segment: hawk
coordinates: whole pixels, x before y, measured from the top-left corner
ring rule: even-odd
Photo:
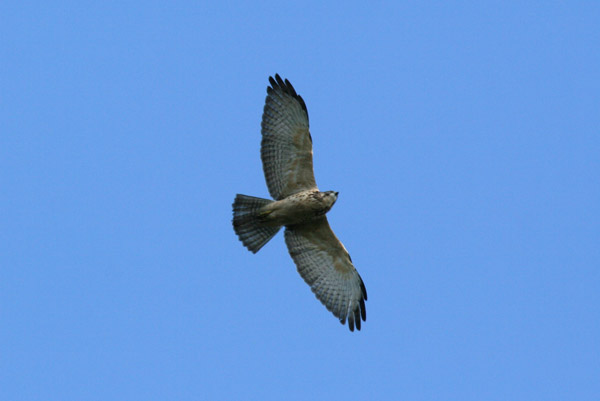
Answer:
[[[332,191],[321,192],[316,185],[313,169],[312,154],[312,139],[310,134],[307,107],[302,97],[298,95],[289,81],[277,75],[270,77],[261,125],[262,129],[261,156],[265,178],[272,200],[237,194],[233,204],[233,228],[243,245],[255,254],[285,225],[285,241],[299,273],[315,295],[344,325],[347,320],[350,331],[361,330],[361,320],[366,321],[365,302],[368,296],[363,281],[354,266],[347,250],[333,232],[325,215],[337,200],[338,192]]]

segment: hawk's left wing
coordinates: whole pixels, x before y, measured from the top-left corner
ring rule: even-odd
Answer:
[[[332,231],[325,216],[313,222],[296,226],[287,226],[285,232],[285,238],[287,246],[300,274],[319,300],[344,324],[347,319],[350,330],[354,332],[354,326],[360,331],[361,325],[361,320],[366,321],[365,299],[367,301],[367,293],[363,281],[353,265],[348,253],[343,245]]]
[[[271,86],[267,88],[267,94],[261,124],[262,130],[261,155],[266,182],[270,193],[274,199],[279,200],[298,192],[304,190],[317,188],[313,171],[312,150],[312,141],[309,131],[308,112],[302,97],[298,95],[289,81],[283,79],[276,73],[275,78],[269,77]]]

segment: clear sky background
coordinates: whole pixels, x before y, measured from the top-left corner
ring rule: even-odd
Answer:
[[[600,400],[600,4],[596,2],[295,2],[65,2],[9,1],[0,4],[0,391],[4,400],[184,400],[217,399],[295,400]],[[296,271],[280,233],[255,256],[242,247],[231,227],[231,204],[236,193],[268,197],[259,156],[260,122],[269,75],[288,77],[309,107],[317,182],[322,190],[338,190],[341,197],[328,215],[332,226],[351,254],[368,290],[367,319],[361,332],[349,332],[318,302]]]

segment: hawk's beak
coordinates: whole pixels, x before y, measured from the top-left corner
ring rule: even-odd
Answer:
[[[336,197],[338,196],[339,192],[336,191],[335,193]]]

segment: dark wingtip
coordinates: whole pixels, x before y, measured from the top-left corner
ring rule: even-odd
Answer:
[[[281,78],[279,74],[275,74],[275,78],[279,87],[283,89],[284,87],[285,89],[286,85],[287,79],[286,82]]]
[[[360,303],[361,315],[363,321],[366,321],[366,314],[365,299],[361,299]]]
[[[367,300],[367,292],[366,288],[362,279],[359,274],[361,290],[364,300]]]
[[[361,291],[362,295],[359,301],[359,304],[354,311],[354,321],[355,319],[357,329],[360,330],[361,328],[361,319],[366,322],[366,309],[365,302],[367,299],[367,293],[366,288],[362,279],[359,274]]]
[[[278,87],[277,83],[274,78],[270,76],[269,78],[269,82],[272,88],[274,89]],[[276,77],[278,77],[278,74],[276,74]]]
[[[308,113],[306,105],[302,97],[298,95],[294,88],[288,79],[282,79],[280,75],[276,73],[274,78],[271,76],[269,76],[269,82],[271,86],[267,88],[267,93],[270,94],[272,90],[280,90],[285,93],[291,96],[299,102],[302,108],[306,113],[308,120]]]
[[[359,308],[356,308],[354,312],[354,313],[356,324],[357,329],[360,331],[361,327],[361,318]]]

